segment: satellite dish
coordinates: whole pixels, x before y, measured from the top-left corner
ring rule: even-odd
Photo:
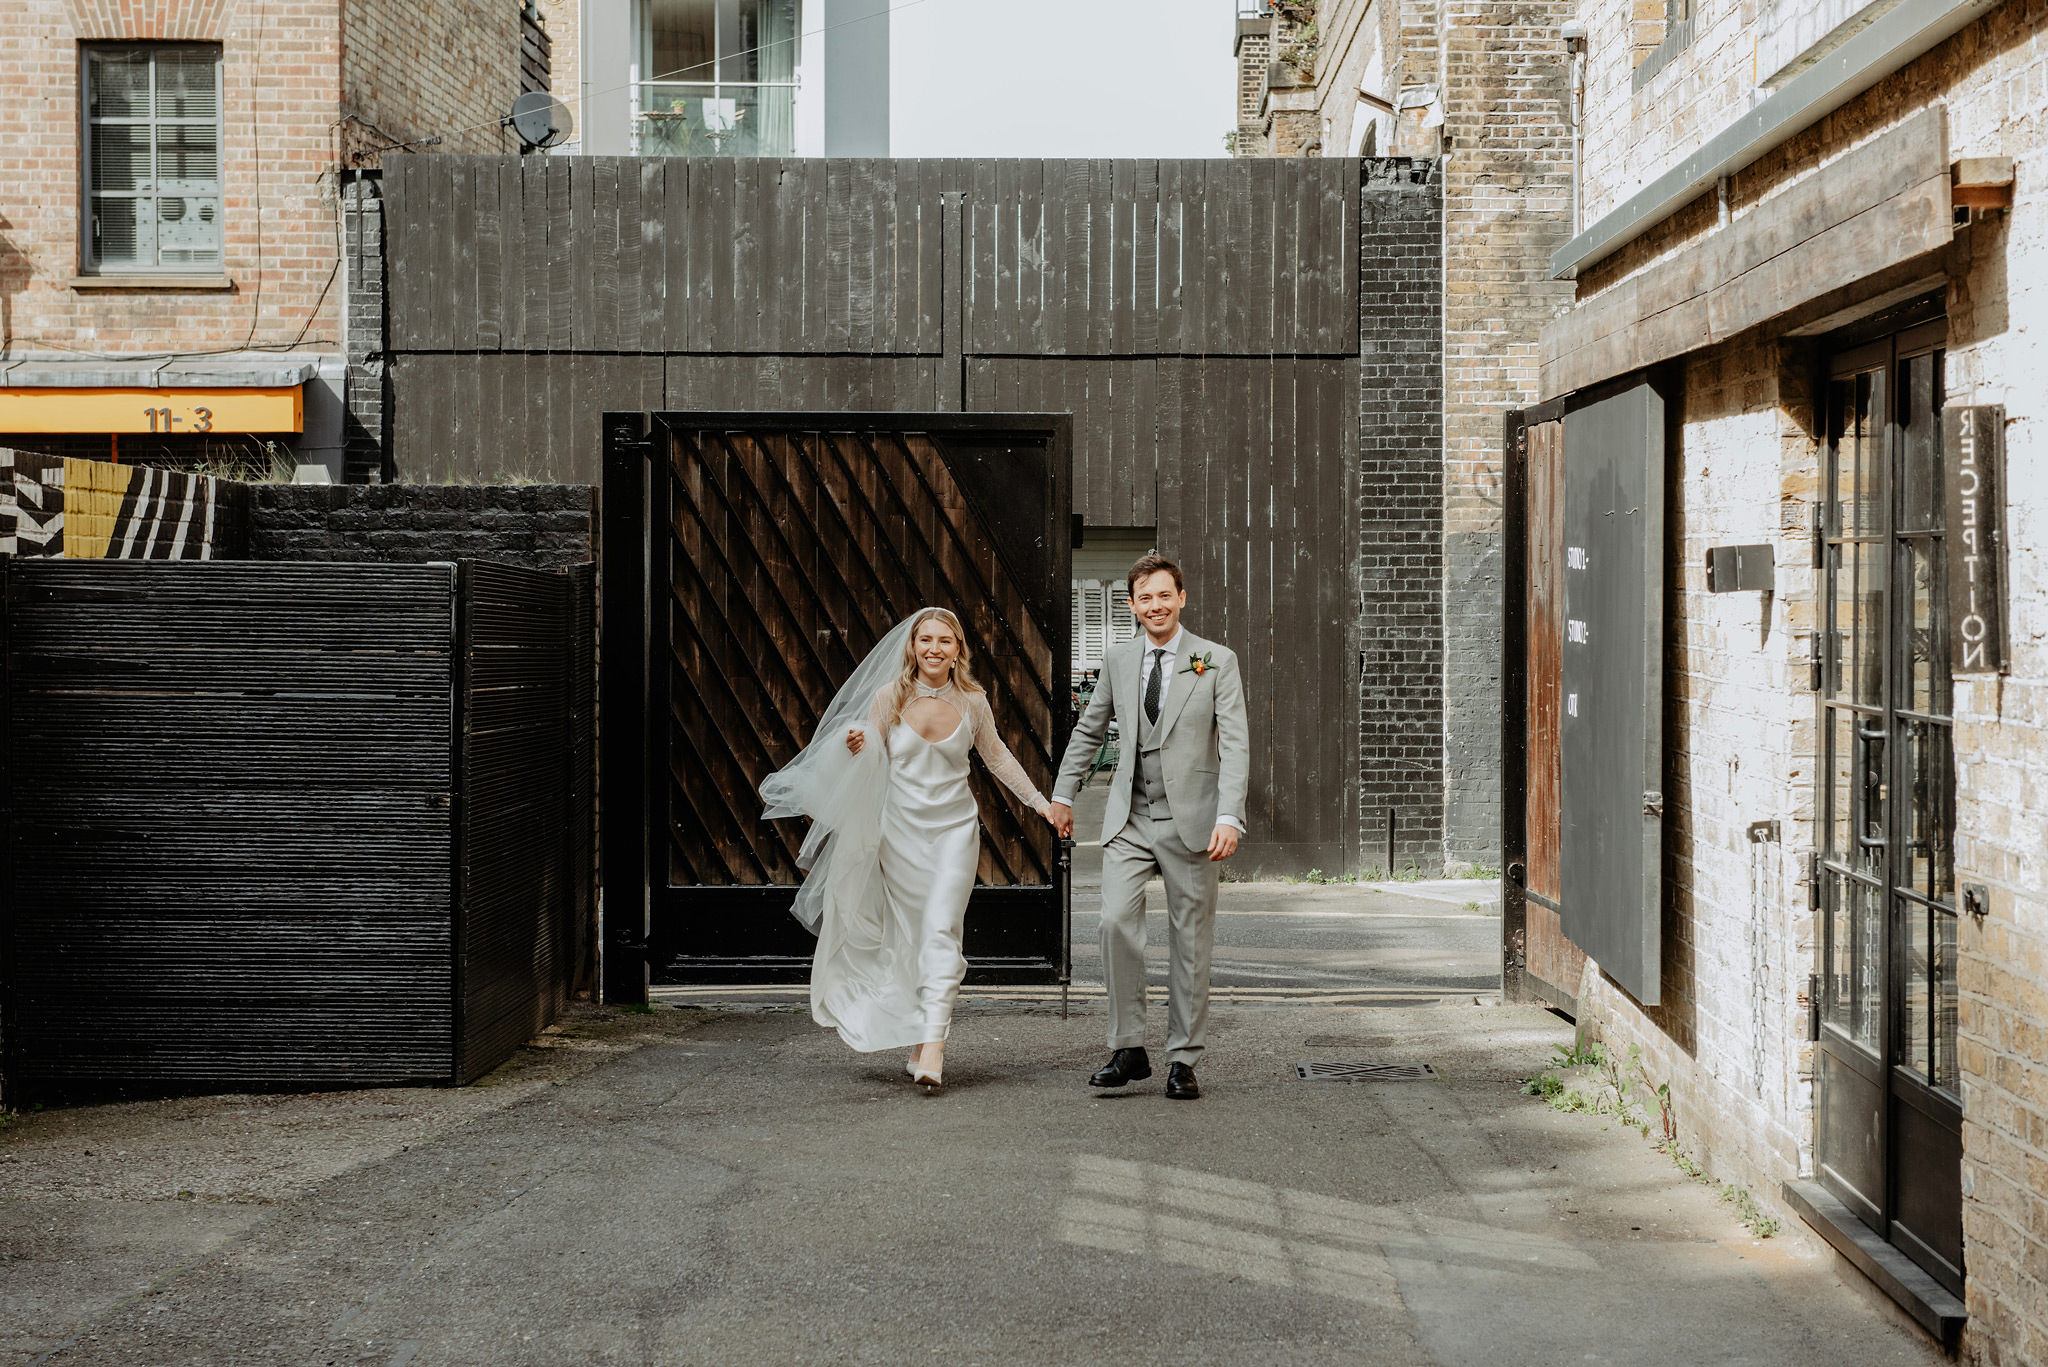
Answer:
[[[528,92],[519,96],[503,122],[511,126],[522,142],[522,150],[546,149],[566,140],[571,130],[571,116],[566,105],[547,92]]]

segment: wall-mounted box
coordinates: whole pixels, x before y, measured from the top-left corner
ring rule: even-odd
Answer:
[[[1713,547],[1707,553],[1708,585],[1710,592],[1757,591],[1772,592],[1775,584],[1773,547],[1769,544]]]

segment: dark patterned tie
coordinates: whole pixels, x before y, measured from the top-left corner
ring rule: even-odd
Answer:
[[[1152,657],[1152,668],[1147,683],[1144,701],[1144,707],[1148,721],[1156,724],[1159,718],[1163,665],[1163,649],[1156,648],[1150,652]]]

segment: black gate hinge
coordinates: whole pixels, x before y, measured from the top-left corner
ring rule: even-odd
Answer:
[[[1807,1013],[1807,1038],[1809,1042],[1818,1042],[1820,1037],[1822,976],[1817,973],[1809,974]]]
[[[1808,866],[1806,878],[1809,910],[1817,912],[1821,908],[1822,868],[1822,855],[1816,851],[1808,854]]]
[[[1826,543],[1824,511],[1824,504],[1816,502],[1812,510],[1811,527],[1812,549],[1812,567],[1816,569],[1824,568]]]
[[[1815,692],[1821,691],[1824,684],[1824,657],[1823,652],[1824,632],[1818,629],[1810,634],[1810,652],[1809,663],[1810,667],[1809,690]]]

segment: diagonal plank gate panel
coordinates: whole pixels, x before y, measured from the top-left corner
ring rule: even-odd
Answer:
[[[801,976],[811,939],[790,916],[805,823],[760,818],[759,784],[807,744],[836,691],[883,634],[924,605],[946,606],[962,618],[999,730],[1035,783],[1049,791],[1069,724],[1067,419],[864,415],[865,427],[833,430],[797,415],[656,415],[643,461],[620,478],[647,478],[648,582],[642,599],[650,664],[645,729],[650,971],[660,981]],[[974,763],[971,780],[985,823],[966,946],[980,973],[1045,980],[1060,971],[1064,876],[1051,828]]]

